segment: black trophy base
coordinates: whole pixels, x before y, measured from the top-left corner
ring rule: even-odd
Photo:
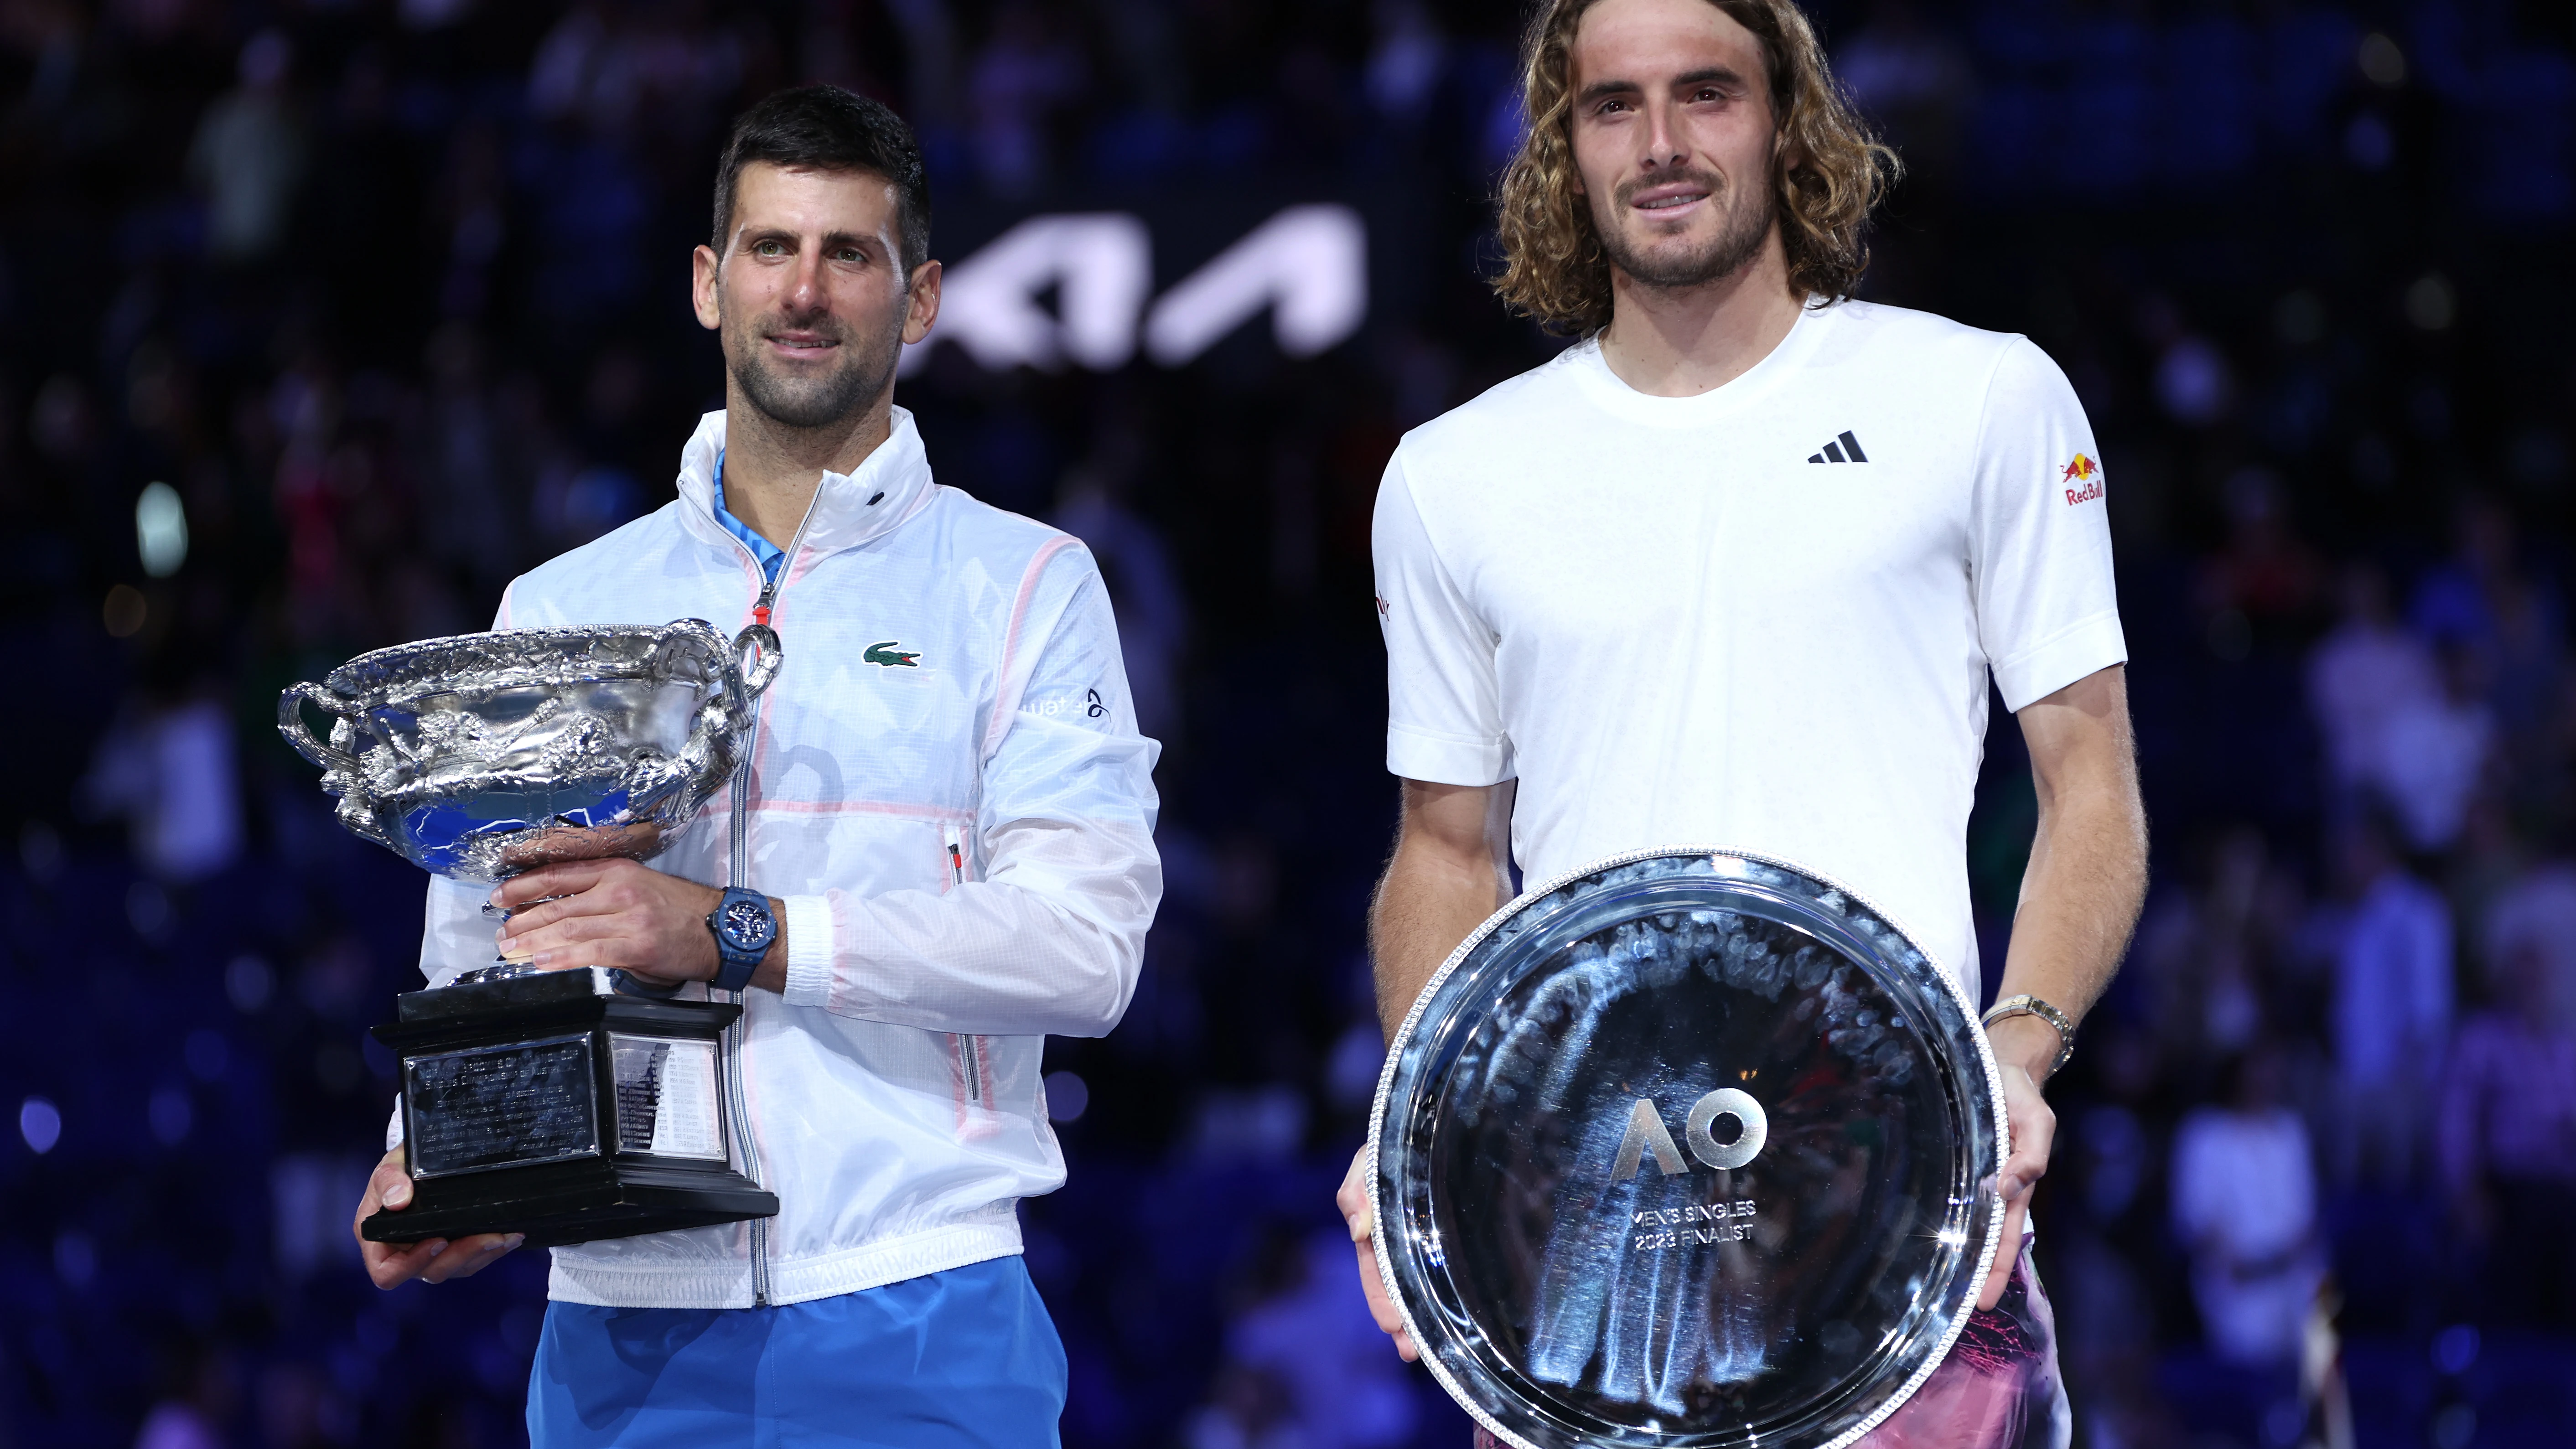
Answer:
[[[359,1226],[369,1241],[404,1243],[488,1233],[525,1235],[525,1246],[555,1246],[773,1216],[779,1199],[731,1167],[720,1037],[742,1011],[736,1004],[621,993],[618,974],[588,969],[534,974],[408,993],[399,999],[399,1019],[373,1029],[402,1063],[405,1166],[413,1181],[413,1202],[401,1211],[379,1210]]]
[[[380,1210],[363,1221],[361,1232],[370,1242],[407,1243],[485,1233],[524,1233],[526,1247],[549,1247],[772,1216],[779,1210],[776,1197],[733,1170],[692,1163],[652,1163],[631,1156],[504,1169],[463,1178],[437,1178],[415,1182],[413,1204],[401,1211]]]

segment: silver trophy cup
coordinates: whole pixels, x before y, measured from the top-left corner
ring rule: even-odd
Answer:
[[[1883,915],[1848,890],[1786,863],[1730,851],[1680,847],[1613,858],[1530,890],[1469,937],[1425,990],[1390,1048],[1369,1141],[1381,1267],[1390,1293],[1439,1382],[1491,1433],[1520,1449],[1622,1446],[1830,1449],[1856,1441],[1921,1386],[1963,1328],[1996,1249],[2002,1097],[1992,1060],[1961,988]]]
[[[704,620],[663,625],[525,629],[434,639],[369,653],[281,694],[279,726],[288,743],[319,767],[344,827],[438,874],[491,883],[548,863],[619,857],[647,860],[672,844],[743,763],[755,728],[757,700],[782,662],[776,634],[756,624],[729,642]],[[406,1166],[416,1181],[413,1206],[367,1219],[367,1237],[398,1242],[482,1232],[523,1232],[536,1244],[568,1243],[774,1215],[778,1201],[729,1165],[733,1067],[726,1037],[743,1009],[596,969],[542,971],[502,961],[399,999],[397,1017],[374,1032],[401,1059]],[[331,717],[327,740],[308,729],[307,704]]]

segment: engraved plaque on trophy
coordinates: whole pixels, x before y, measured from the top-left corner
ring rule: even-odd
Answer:
[[[1523,1449],[1608,1445],[1836,1449],[1875,1427],[1929,1376],[1964,1325],[1996,1249],[2002,1095],[1975,1013],[1955,982],[1878,911],[1848,890],[1781,861],[1694,847],[1619,856],[1526,892],[1467,939],[1425,990],[1391,1046],[1369,1141],[1381,1267],[1391,1294],[1438,1381],[1492,1434]]]
[[[756,721],[755,702],[780,664],[776,635],[757,624],[730,643],[702,620],[660,626],[528,629],[437,639],[370,653],[281,695],[279,728],[291,745],[322,768],[343,826],[443,876],[490,883],[545,863],[612,857],[649,858],[670,844],[739,767]],[[537,1246],[570,1243],[775,1215],[778,1200],[731,1166],[726,1132],[738,1104],[725,1039],[743,1010],[596,968],[544,971],[502,962],[398,998],[396,1018],[373,1031],[400,1059],[404,1148],[415,1197],[406,1210],[372,1214],[361,1229],[373,1241],[410,1242],[484,1232],[522,1232]],[[327,742],[310,733],[301,711],[308,702],[332,717]]]

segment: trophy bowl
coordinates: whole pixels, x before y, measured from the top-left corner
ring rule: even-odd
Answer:
[[[756,624],[729,642],[707,622],[687,618],[664,625],[520,629],[434,639],[368,653],[280,695],[280,734],[322,771],[342,826],[441,876],[488,883],[549,863],[617,857],[648,859],[670,846],[743,763],[757,722],[756,703],[782,662],[776,634]],[[607,969],[544,970],[503,962],[398,998],[396,1019],[372,1029],[400,1060],[404,1163],[416,1186],[410,1208],[371,1214],[360,1230],[377,1242],[517,1231],[541,1247],[775,1215],[779,1201],[733,1166],[733,1122],[740,1109],[737,1002],[699,999]],[[307,727],[306,704],[331,717],[327,740]]]
[[[1844,887],[1785,862],[1729,850],[1677,847],[1613,857],[1525,892],[1469,937],[1431,980],[1389,1048],[1368,1143],[1381,1274],[1435,1378],[1493,1435],[1522,1449],[1610,1445],[1840,1449],[1876,1426],[1928,1378],[1964,1327],[1998,1247],[2001,1083],[1970,1004],[1954,979],[1881,913]]]
[[[520,629],[433,639],[366,653],[333,670],[321,684],[298,683],[280,696],[279,730],[293,748],[324,770],[323,789],[338,798],[342,826],[440,875],[487,883],[545,863],[612,856],[649,858],[667,846],[734,771],[752,726],[752,707],[781,660],[776,635],[756,624],[731,644],[705,621],[690,619],[659,626]],[[308,702],[331,717],[328,742],[313,736],[302,713]]]

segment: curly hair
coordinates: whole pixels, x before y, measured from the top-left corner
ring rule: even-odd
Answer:
[[[1852,294],[1867,264],[1866,230],[1871,212],[1901,171],[1896,153],[1880,143],[1833,77],[1813,29],[1793,0],[1706,0],[1750,31],[1761,44],[1777,140],[1772,178],[1791,286],[1799,292],[1837,300]],[[1523,44],[1523,98],[1527,129],[1500,182],[1499,230],[1504,266],[1492,283],[1507,306],[1553,332],[1585,337],[1606,327],[1612,316],[1611,266],[1577,179],[1572,148],[1571,46],[1580,18],[1597,0],[1544,0],[1528,27]]]

